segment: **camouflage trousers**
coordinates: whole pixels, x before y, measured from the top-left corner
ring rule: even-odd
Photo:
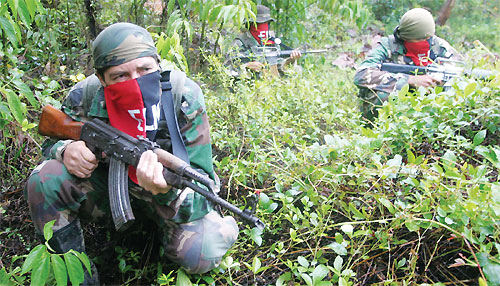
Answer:
[[[359,94],[358,96],[361,100],[360,109],[362,116],[371,122],[378,116],[378,108],[382,107],[383,102],[387,101],[388,97],[389,97],[389,93],[384,92],[380,91],[375,92],[366,88],[360,88]]]
[[[37,231],[42,234],[45,223],[55,220],[53,228],[54,232],[79,219],[86,219],[111,218],[107,186],[108,168],[99,166],[89,179],[83,179],[70,175],[62,162],[55,160],[47,160],[38,166],[29,177],[26,185],[25,192],[33,222]],[[151,199],[152,195],[129,180],[129,191],[132,196],[131,201],[134,210],[136,205],[140,205],[140,212],[134,211],[135,215],[145,215],[156,222],[163,235],[163,242],[166,257],[186,269],[190,273],[204,273],[218,266],[223,256],[236,240],[238,235],[238,228],[233,217],[228,216],[222,217],[215,211],[211,211],[202,218],[181,223],[170,220],[177,210],[169,205],[163,205]],[[174,202],[174,206],[182,206],[184,190]]]

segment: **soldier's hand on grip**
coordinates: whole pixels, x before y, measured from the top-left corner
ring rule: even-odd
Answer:
[[[432,87],[437,85],[440,84],[440,81],[436,79],[431,76],[426,74],[427,75],[419,75],[413,76],[415,75],[410,75],[408,79],[408,83],[410,86],[414,86],[418,87],[419,86],[428,87]]]
[[[84,141],[75,141],[69,144],[68,144],[63,154],[63,162],[69,173],[74,175],[80,178],[89,178],[94,170],[98,166],[98,162],[94,154],[86,145]]]
[[[141,155],[139,162],[136,168],[136,172],[138,183],[141,187],[155,195],[168,192],[172,188],[168,185],[163,176],[163,165],[159,162],[156,154],[152,151],[148,150]]]

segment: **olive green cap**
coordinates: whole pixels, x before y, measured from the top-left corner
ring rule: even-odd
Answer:
[[[272,21],[276,21],[272,18],[271,19],[270,9],[267,7],[263,5],[257,5],[257,8],[256,23],[263,23]]]
[[[422,8],[415,8],[408,11],[401,17],[399,25],[398,30],[399,35],[402,40],[421,40],[426,39],[434,35],[435,31],[435,23],[432,14],[428,11]]]
[[[101,32],[92,43],[92,51],[95,69],[101,69],[122,64],[138,58],[150,56],[158,60],[158,54],[153,40],[149,32],[145,29],[134,24],[128,23],[116,23],[108,27]]]

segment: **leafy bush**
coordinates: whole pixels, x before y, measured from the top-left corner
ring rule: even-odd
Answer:
[[[0,269],[0,285],[24,285],[28,282],[32,285],[68,285],[68,276],[72,285],[80,285],[84,279],[84,270],[82,264],[91,275],[91,269],[90,262],[86,254],[71,250],[63,254],[58,254],[54,253],[47,242],[51,239],[53,234],[52,227],[56,221],[50,221],[44,227],[44,234],[45,244],[39,245],[32,249],[25,259],[22,268],[16,268],[7,272],[5,268]],[[25,275],[29,273],[32,273],[28,279]],[[20,257],[15,257],[14,260],[18,259]]]

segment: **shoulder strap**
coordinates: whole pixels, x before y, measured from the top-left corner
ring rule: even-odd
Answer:
[[[174,104],[174,109],[177,115],[178,113],[179,115],[180,107],[181,107],[182,95],[184,91],[184,87],[186,79],[186,75],[184,72],[177,70],[171,70],[170,73],[170,81],[172,88],[172,92]]]
[[[173,95],[174,89],[170,79],[171,71],[165,71],[167,72],[162,72],[161,83],[162,92],[161,101],[162,108],[164,113],[172,144],[172,153],[176,156],[184,161],[189,164],[190,163],[188,154],[179,129],[177,118],[177,114],[174,107],[174,97]],[[176,86],[175,90],[177,91],[180,88],[178,80],[175,81]],[[180,93],[179,98],[183,95]],[[179,102],[179,109],[180,107],[180,100]],[[182,84],[183,89],[184,84]]]

